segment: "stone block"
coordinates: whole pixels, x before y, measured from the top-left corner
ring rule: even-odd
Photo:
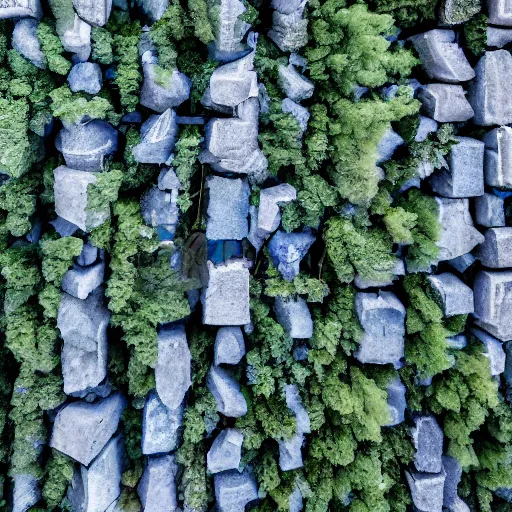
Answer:
[[[161,19],[167,8],[170,0],[142,0],[142,9],[151,20],[155,22]]]
[[[481,11],[481,5],[479,0],[476,1],[472,0],[444,0],[441,7],[440,14],[442,23],[450,24],[460,24],[465,22]]]
[[[154,512],[177,512],[178,508],[176,481],[178,468],[173,455],[164,455],[157,457],[152,457],[148,458],[147,464],[141,479],[137,488],[137,492],[139,496],[144,510]]]
[[[505,227],[505,218],[504,199],[490,193],[486,193],[479,197],[475,198],[474,202],[475,208],[475,219],[477,224],[486,227]]]
[[[428,75],[431,79],[449,83],[457,83],[470,80],[476,75],[465,56],[463,51],[455,41],[455,32],[451,30],[434,29],[417,35],[410,38],[422,62],[423,67]]]
[[[24,17],[30,17],[40,19],[44,15],[39,0],[4,0],[0,6],[0,19],[4,19]]]
[[[417,131],[414,140],[417,142],[421,142],[425,141],[430,133],[437,132],[438,128],[438,123],[434,120],[428,117],[420,115],[419,118],[419,123]]]
[[[370,293],[356,292],[355,306],[359,321],[364,330],[364,334],[360,341],[359,347],[355,356],[361,363],[382,364],[392,364],[396,367],[400,366],[400,359],[404,356],[405,314],[405,308],[395,295],[390,292]]]
[[[298,10],[303,10],[307,4],[307,0],[271,0],[270,7],[275,10],[283,14],[290,14]]]
[[[220,473],[215,475],[214,480],[215,495],[219,512],[244,512],[246,509],[246,505],[258,499],[258,490],[257,483],[253,475],[246,469],[242,474],[235,470]]]
[[[148,190],[141,198],[141,212],[145,223],[150,226],[155,227],[163,226],[174,235],[179,219],[179,208],[177,203],[178,195],[178,191],[174,190],[170,192],[166,192],[161,190],[155,186]]]
[[[439,122],[463,122],[469,120],[475,115],[472,107],[466,98],[464,89],[459,85],[434,83],[424,86],[418,96],[423,106],[423,110],[426,115]]]
[[[89,242],[83,244],[82,250],[80,255],[75,260],[77,265],[81,267],[86,267],[92,265],[97,262],[99,252],[97,248]]]
[[[495,25],[508,26],[512,26],[512,9],[511,11],[509,0],[487,0],[487,5],[489,16],[488,23]]]
[[[98,172],[103,169],[105,158],[112,154],[117,150],[118,144],[118,131],[105,121],[98,120],[94,120],[83,124],[70,125],[60,131],[57,135],[55,141],[55,145],[58,151],[62,153],[68,167],[74,170],[92,172]]]
[[[452,337],[446,338],[446,342],[447,348],[455,350],[461,350],[467,346],[467,339],[465,335],[457,335]]]
[[[244,436],[242,432],[235,428],[226,428],[220,432],[213,442],[210,449],[207,454],[207,468],[210,473],[217,473],[229,470],[238,470],[241,460],[241,453]]]
[[[70,403],[58,412],[54,424],[50,443],[51,447],[67,455],[86,466],[99,454],[116,431],[122,413],[126,404],[125,398],[119,393],[114,393],[106,398],[90,403],[81,401]]]
[[[462,475],[462,468],[460,463],[456,458],[448,456],[442,456],[442,463],[446,476],[444,485],[443,502],[443,506],[447,508],[453,507],[457,500],[457,488]]]
[[[239,179],[232,179],[211,175],[206,178],[206,187],[208,190],[208,203],[207,212],[206,235],[207,239],[212,240],[241,240],[248,235],[249,228],[248,224],[250,188],[247,180]]]
[[[108,21],[112,7],[112,0],[73,0],[73,5],[75,10],[79,17],[86,21],[88,23],[93,26],[104,26]]]
[[[89,296],[89,294],[101,285],[104,278],[105,264],[104,262],[100,262],[94,265],[84,268],[76,265],[71,269],[67,271],[62,280],[61,287],[63,291],[79,299],[84,300]]]
[[[415,450],[414,459],[414,464],[417,471],[429,473],[439,473],[442,469],[442,464],[443,442],[444,434],[433,415],[426,416],[420,415],[414,418],[414,427],[411,428],[411,434]]]
[[[430,181],[433,191],[445,197],[454,198],[460,198],[480,196],[484,194],[484,143],[478,140],[467,137],[456,137],[458,143],[452,146],[449,155],[449,170],[442,170],[431,177]]]
[[[482,126],[503,125],[512,123],[512,106],[509,101],[512,91],[512,57],[508,51],[504,50],[487,51],[480,59],[475,69],[476,77],[470,84],[468,98],[475,114],[473,122],[478,125]]]
[[[279,84],[286,95],[289,98],[293,101],[298,102],[311,98],[314,91],[314,84],[298,72],[292,64],[287,66],[280,64],[278,69],[279,77]]]
[[[62,237],[67,236],[71,236],[80,228],[72,223],[66,220],[61,217],[57,216],[55,220],[49,222],[54,228],[57,233]]]
[[[272,15],[272,27],[267,36],[284,52],[293,52],[298,50],[307,44],[308,38],[308,30],[307,32],[308,20],[303,18],[303,13],[305,2],[303,2],[303,6],[296,10],[288,14],[283,13],[276,10]]]
[[[250,205],[249,210],[250,220],[250,224],[249,233],[247,237],[248,240],[258,252],[261,248],[270,235],[271,234],[267,231],[259,228],[258,225],[259,212],[259,208],[253,205]]]
[[[37,20],[30,18],[25,18],[18,21],[15,26],[12,35],[12,47],[35,66],[41,69],[45,69],[47,65],[46,57],[42,51],[38,35],[38,29],[39,23]]]
[[[209,280],[201,295],[201,299],[203,306],[203,323],[207,325],[231,326],[236,325],[245,325],[250,322],[249,299],[249,270],[247,260],[231,260],[222,265],[215,266],[208,260]]]
[[[512,227],[498,227],[496,228],[490,228],[485,231],[485,240],[476,250],[475,254],[485,267],[497,269],[503,269],[512,267]]]
[[[158,188],[163,191],[181,190],[183,187],[175,172],[173,168],[163,168],[160,173],[158,179]]]
[[[302,446],[304,442],[304,434],[298,432],[289,439],[283,440],[278,440],[279,452],[279,466],[282,471],[288,471],[297,469],[303,467],[302,451]]]
[[[505,341],[512,340],[512,324],[510,320],[512,313],[512,271],[481,271],[476,275],[473,288],[475,300],[475,323],[500,340]]]
[[[281,219],[280,210],[280,205],[289,203],[296,200],[297,194],[295,187],[288,184],[281,184],[276,186],[263,189],[260,190],[260,198],[257,221],[257,227],[261,230],[267,233],[274,231],[278,228]]]
[[[180,430],[182,425],[184,408],[183,403],[175,409],[168,408],[160,399],[157,392],[153,389],[146,399],[143,415],[142,430],[142,438],[141,442],[143,455],[150,455],[171,452],[177,448],[180,438]]]
[[[73,66],[67,78],[69,86],[72,92],[85,92],[92,95],[98,94],[102,87],[102,72],[99,64],[88,62],[78,63]]]
[[[244,58],[221,66],[214,71],[210,78],[210,97],[212,102],[216,105],[224,107],[234,108],[251,97],[257,98],[259,93],[257,75],[253,68],[252,62],[255,55],[252,54]]]
[[[62,44],[65,50],[74,54],[73,59],[74,62],[85,62],[89,59],[91,52],[91,26],[80,18],[77,14],[75,14],[72,23],[68,25],[66,24],[62,27],[57,26],[58,33]]]
[[[88,201],[88,186],[97,182],[97,173],[79,171],[63,166],[61,166],[54,170],[54,184],[55,210],[58,216],[77,226],[82,230],[87,232],[100,225],[109,218],[110,214],[109,204],[105,204],[105,208],[100,211],[87,211]]]
[[[444,484],[446,476],[444,470],[439,473],[429,474],[410,471],[405,471],[406,478],[411,491],[411,496],[416,509],[422,512],[442,512]]]
[[[217,411],[225,416],[234,418],[243,417],[247,412],[247,404],[244,396],[240,390],[240,385],[228,371],[220,367],[212,366],[208,374],[207,381],[207,386],[215,399],[217,406]]]
[[[387,402],[390,415],[390,422],[385,425],[387,426],[394,426],[403,422],[405,418],[406,402],[406,389],[399,376],[397,376],[389,381],[386,388],[387,394]]]
[[[441,233],[437,245],[440,249],[438,257],[439,261],[451,260],[470,252],[476,246],[484,241],[484,237],[474,226],[469,210],[469,199],[455,199],[435,197],[438,207],[438,219],[441,226]]]
[[[15,474],[12,478],[14,487],[13,491],[12,512],[25,512],[35,505],[41,499],[41,494],[37,478],[35,476],[28,474]],[[1,8],[0,10],[0,17],[1,15]]]
[[[182,403],[186,393],[191,384],[191,354],[188,345],[184,324],[176,324],[176,325],[161,327],[158,333],[158,358],[155,371],[156,390],[161,401],[170,409],[177,409]]]
[[[382,163],[390,159],[395,151],[400,145],[404,144],[404,141],[401,136],[394,131],[391,127],[389,127],[379,142],[377,148],[378,152],[378,156],[376,162],[378,164]]]
[[[472,289],[453,274],[448,272],[440,274],[428,276],[428,280],[438,298],[443,310],[443,314],[448,317],[457,315],[470,314],[474,312],[474,302]]]
[[[487,46],[491,47],[502,48],[512,42],[512,30],[490,26],[487,26],[487,30],[486,34],[487,38]]]
[[[311,431],[309,414],[302,403],[297,386],[294,384],[285,385],[285,398],[287,407],[291,410],[295,417],[296,421],[296,431],[302,433],[310,433]]]
[[[506,354],[502,342],[498,340],[484,331],[475,328],[470,331],[483,345],[483,355],[489,360],[490,368],[490,372],[492,376],[497,376],[505,371],[506,359]]]
[[[448,508],[449,512],[470,512],[470,508],[469,507],[461,498],[457,496],[452,506]]]
[[[288,499],[289,512],[301,512],[303,509],[303,498],[299,488],[296,484],[294,488]]]
[[[300,129],[300,138],[307,129],[308,123],[310,116],[308,109],[295,102],[288,98],[282,100],[281,106],[283,113],[290,113],[294,117],[298,124]]]
[[[107,329],[111,313],[103,303],[103,291],[99,289],[85,300],[81,300],[65,293],[62,294],[58,312],[57,325],[63,340],[61,359],[65,393],[73,396],[84,397],[95,390],[107,376]]]
[[[485,183],[490,186],[508,188],[512,188],[512,128],[505,126],[494,129],[487,133],[484,138],[485,148],[486,146],[484,169]]]
[[[217,332],[214,349],[214,365],[224,364],[237,365],[245,354],[245,344],[243,334],[239,326],[234,327],[221,327]]]
[[[285,298],[277,295],[274,304],[274,311],[278,321],[289,336],[295,339],[308,339],[312,337],[313,333],[313,321],[307,304],[301,297],[293,298]]]
[[[476,260],[475,256],[470,253],[465,254],[457,257],[451,260],[448,260],[447,263],[453,268],[459,272],[463,273],[473,265]]]

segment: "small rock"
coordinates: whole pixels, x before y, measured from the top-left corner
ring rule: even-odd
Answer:
[[[417,471],[431,473],[439,473],[442,469],[442,464],[443,442],[444,434],[442,430],[439,426],[434,416],[431,415],[427,416],[415,416],[414,421],[415,426],[411,429],[411,434],[415,448],[414,463]]]
[[[288,499],[289,507],[289,512],[301,512],[303,509],[303,498],[299,488],[296,484],[294,488]]]
[[[274,304],[274,311],[278,321],[289,336],[295,339],[308,339],[312,337],[313,333],[313,321],[306,302],[300,297],[287,299],[280,296],[276,296]]]
[[[465,254],[457,257],[451,260],[448,260],[447,263],[460,273],[463,273],[473,265],[476,259],[470,252]]]
[[[153,22],[160,20],[167,8],[170,0],[142,0],[142,8],[144,11]]]
[[[493,129],[484,136],[485,149],[485,158],[484,169],[485,183],[490,186],[508,188],[512,188],[512,162],[511,158],[512,146],[512,128],[505,126]]]
[[[214,349],[214,365],[224,364],[237,365],[245,354],[245,344],[243,334],[239,326],[235,327],[221,327],[217,332]]]
[[[88,62],[83,63],[78,63],[73,66],[67,78],[70,88],[72,92],[78,92],[82,91],[92,95],[98,94],[102,87],[102,73],[99,64]]]
[[[76,264],[82,267],[87,267],[94,264],[98,258],[98,249],[93,245],[89,242],[83,244],[82,250],[80,255],[76,258]]]
[[[455,504],[457,500],[457,488],[462,475],[462,468],[460,462],[455,458],[448,456],[442,456],[442,463],[446,476],[444,485],[443,502],[443,506],[449,508]]]
[[[512,30],[502,28],[494,27],[487,25],[487,46],[492,47],[502,48],[512,42]]]
[[[302,1],[302,6],[288,14],[280,12],[277,10],[272,13],[272,27],[267,36],[284,52],[292,52],[298,50],[307,44],[308,40],[308,33],[307,28],[308,24],[308,20],[303,17],[303,13],[306,2]]]
[[[27,0],[23,1],[17,0],[4,0],[0,6],[0,19],[5,19],[23,17],[31,17],[41,19],[43,14],[39,0]]]
[[[179,190],[183,188],[182,185],[175,172],[173,168],[163,168],[159,175],[158,180],[158,188],[163,191]]]
[[[15,26],[12,35],[12,47],[35,66],[41,69],[45,69],[47,65],[46,57],[42,51],[38,35],[38,29],[39,23],[36,19],[26,18],[18,21]]]
[[[16,474],[12,476],[14,486],[12,508],[12,512],[25,512],[36,504],[41,499],[41,493],[38,485],[38,481],[35,476],[28,474]],[[1,7],[0,9],[0,19],[1,17]]]
[[[289,65],[287,66],[280,64],[278,69],[279,77],[279,84],[287,97],[296,102],[311,98],[314,91],[314,84],[299,73],[298,73],[293,65]]]
[[[428,117],[420,115],[419,118],[419,123],[417,131],[414,140],[417,142],[422,142],[426,140],[429,134],[437,132],[438,128],[438,123],[432,119]]]
[[[446,476],[444,470],[439,473],[429,474],[405,471],[406,478],[411,491],[411,496],[414,504],[417,509],[422,512],[442,512],[444,484]]]
[[[446,338],[446,344],[449,349],[461,350],[467,346],[467,339],[465,335],[457,335],[452,337]]]
[[[399,376],[397,376],[389,381],[386,388],[387,394],[387,403],[391,418],[390,422],[385,425],[387,426],[394,426],[400,424],[405,420],[406,400],[406,389]]]
[[[310,419],[309,415],[302,403],[297,386],[294,384],[285,385],[285,398],[287,407],[291,410],[295,417],[296,421],[296,431],[302,433],[311,433]]]
[[[238,470],[241,460],[241,452],[244,436],[240,430],[233,428],[226,428],[217,436],[207,454],[207,468],[210,473],[217,473],[228,470]]]
[[[178,468],[173,455],[164,455],[159,457],[153,457],[149,458],[145,469],[137,489],[138,494],[145,511],[149,512],[174,512],[178,510],[176,480]]]
[[[232,471],[224,472],[215,475],[214,479],[215,495],[219,512],[244,512],[246,509],[246,505],[258,499],[258,490],[255,478],[246,470],[242,473],[232,469]]]
[[[156,187],[151,187],[141,198],[141,212],[145,223],[150,226],[154,227],[163,226],[174,234],[179,220],[179,209],[177,203],[178,193],[176,189],[170,192],[165,192]]]
[[[279,466],[282,471],[288,471],[297,469],[303,467],[303,462],[301,449],[304,442],[304,435],[301,433],[296,433],[292,438],[278,441],[279,449]]]
[[[481,2],[478,0],[445,0],[441,9],[441,21],[448,24],[458,24],[466,22],[481,10]]]
[[[91,26],[80,18],[77,14],[75,14],[71,25],[66,26],[64,30],[59,31],[59,35],[62,44],[65,50],[74,54],[73,59],[74,62],[85,62],[89,59],[91,52]]]
[[[499,269],[503,269],[512,267],[512,227],[498,227],[496,228],[490,228],[485,231],[485,240],[476,250],[475,254],[485,267]]]
[[[469,120],[475,115],[472,107],[466,98],[464,89],[460,85],[446,84],[437,84],[429,84],[422,88],[418,96],[422,103],[425,114],[430,117],[439,122],[461,122]]]
[[[244,396],[241,392],[239,383],[224,369],[216,366],[212,366],[208,374],[207,383],[208,388],[216,400],[217,406],[217,411],[225,416],[235,418],[241,417],[247,414],[247,404]]]
[[[259,208],[253,205],[249,206],[250,223],[250,227],[249,232],[247,238],[258,253],[261,248],[270,235],[269,232],[259,228],[258,226]]]
[[[281,184],[276,186],[260,190],[260,198],[257,221],[257,227],[264,232],[269,233],[277,229],[281,220],[280,205],[289,203],[296,200],[297,194],[295,187],[288,184]]]
[[[377,164],[382,163],[390,159],[395,151],[400,145],[404,144],[402,137],[395,132],[389,127],[381,139],[378,144],[378,151]]]
[[[457,496],[452,506],[448,508],[449,512],[470,512],[470,508],[468,506],[461,498]]]
[[[479,197],[476,197],[474,202],[475,206],[475,215],[476,223],[482,226],[489,227],[505,227],[505,208],[503,199],[493,194],[486,193]]]
[[[98,264],[84,268],[76,265],[71,269],[67,271],[63,278],[61,285],[63,291],[79,299],[84,300],[89,296],[89,294],[101,285],[104,279],[105,262],[99,262]]]
[[[487,0],[487,6],[489,14],[489,18],[488,21],[490,24],[506,26],[512,26],[512,14],[507,0]]]
[[[470,332],[484,345],[484,350],[483,355],[489,360],[490,366],[490,373],[493,377],[502,374],[505,370],[506,354],[500,341],[482,330],[474,328]]]
[[[465,284],[452,273],[446,272],[441,274],[428,276],[428,280],[433,289],[436,293],[439,300],[442,306],[443,314],[448,317],[457,315],[470,314],[474,312],[474,302],[472,289]]]
[[[113,393],[107,398],[91,403],[81,401],[71,403],[59,411],[55,419],[50,443],[51,447],[67,455],[86,466],[99,454],[116,431],[122,413],[126,404],[125,398],[119,393]]]
[[[112,0],[101,0],[96,2],[92,2],[88,0],[73,0],[73,5],[76,12],[81,18],[91,25],[96,26],[104,26],[108,21],[112,7]]]
[[[310,116],[308,109],[302,106],[288,98],[282,100],[281,106],[283,113],[290,113],[294,117],[297,122],[299,126],[300,132],[299,137],[301,138],[307,129],[308,123]]]

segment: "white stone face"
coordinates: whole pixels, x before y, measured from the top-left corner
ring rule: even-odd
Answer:
[[[41,18],[43,14],[39,0],[0,0],[0,19],[24,17],[31,17],[39,19]]]

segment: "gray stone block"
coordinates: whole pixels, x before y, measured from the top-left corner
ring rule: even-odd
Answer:
[[[414,459],[414,464],[417,471],[429,473],[439,473],[442,469],[442,464],[443,442],[444,434],[433,415],[425,416],[419,415],[414,418],[414,427],[411,428],[411,434],[415,450]]]
[[[247,404],[244,396],[240,390],[240,385],[231,375],[228,371],[220,367],[212,366],[208,374],[207,381],[207,386],[215,399],[217,406],[217,411],[225,416],[235,418],[244,416],[247,412]]]
[[[485,148],[486,146],[484,168],[485,183],[490,186],[508,188],[512,188],[512,128],[505,126],[494,129],[487,133],[484,138]]]
[[[53,226],[55,230],[61,237],[73,235],[79,228],[79,227],[72,223],[66,220],[61,217],[57,216],[55,220],[48,222]]]
[[[250,226],[249,233],[247,237],[248,241],[253,245],[257,253],[263,245],[270,235],[271,234],[267,231],[259,228],[258,225],[259,212],[259,208],[251,204],[249,208],[250,220]]]
[[[165,455],[158,457],[150,457],[138,486],[137,491],[142,504],[145,511],[158,512],[177,512],[178,508],[176,481],[178,468],[173,455]]]
[[[182,425],[184,408],[183,403],[175,409],[168,408],[160,399],[156,391],[154,390],[149,393],[144,407],[142,427],[142,438],[141,442],[143,455],[148,455],[171,452],[177,448],[180,438],[180,430]]]
[[[502,48],[512,42],[512,30],[490,26],[487,26],[487,30],[486,34],[487,38],[487,46],[491,47]]]
[[[444,0],[442,5],[440,14],[442,23],[451,24],[460,24],[466,22],[481,10],[481,5],[479,0]]]
[[[405,418],[406,402],[406,389],[398,374],[395,378],[389,381],[386,388],[387,394],[387,402],[390,415],[390,422],[385,425],[387,426],[394,426],[403,422]]]
[[[476,250],[475,254],[485,267],[499,269],[503,269],[512,267],[512,227],[498,227],[496,228],[490,228],[485,231],[485,240]]]
[[[455,199],[435,197],[438,207],[438,217],[441,227],[440,239],[436,242],[440,250],[438,257],[439,261],[451,260],[470,252],[476,246],[484,241],[484,237],[474,226],[469,210],[469,199]]]
[[[258,499],[258,489],[256,481],[253,475],[246,470],[242,473],[232,469],[232,471],[220,473],[215,475],[214,480],[215,495],[219,512],[244,512],[246,509],[246,505]]]
[[[252,62],[255,54],[251,54],[246,57],[219,67],[212,74],[210,78],[210,97],[213,104],[225,107],[233,108],[252,97],[257,98],[259,93],[257,75],[253,68]]]
[[[86,466],[99,454],[116,431],[122,413],[126,404],[125,398],[119,393],[113,393],[107,398],[91,403],[81,401],[71,403],[59,411],[55,419],[50,443],[51,447],[67,455]]]
[[[224,364],[237,365],[245,354],[245,344],[243,334],[240,327],[221,327],[217,332],[214,349],[214,365]]]
[[[298,102],[311,98],[314,91],[314,84],[298,72],[292,64],[287,66],[280,64],[278,69],[279,77],[279,84],[286,95],[289,98],[293,101]]]
[[[154,227],[163,226],[174,235],[179,219],[179,210],[177,202],[178,196],[178,191],[174,190],[170,192],[165,192],[156,187],[151,187],[141,198],[141,212],[145,223],[150,226]]]
[[[67,78],[70,89],[74,92],[85,92],[92,95],[98,94],[102,87],[102,72],[100,67],[97,63],[85,62],[83,63],[78,63],[73,66]]]
[[[35,66],[41,69],[45,69],[47,65],[46,57],[42,51],[38,35],[38,29],[39,23],[37,20],[30,18],[26,18],[18,21],[15,26],[12,35],[12,47]]]
[[[257,221],[257,227],[261,230],[267,233],[274,231],[278,228],[281,219],[280,210],[280,205],[289,203],[296,200],[297,194],[295,187],[288,184],[281,184],[276,186],[263,189],[260,190],[260,198]]]
[[[475,198],[474,202],[475,208],[475,219],[477,224],[486,227],[501,227],[505,226],[505,220],[504,199],[490,193],[486,193],[479,197]]]
[[[63,27],[57,27],[59,36],[62,44],[65,50],[74,54],[73,59],[74,62],[85,62],[89,59],[91,52],[91,26],[80,18],[77,14],[75,14],[72,23]]]
[[[292,52],[298,50],[307,44],[308,38],[308,32],[307,30],[308,20],[303,18],[303,13],[305,2],[303,2],[303,5],[289,14],[285,14],[276,10],[272,15],[272,27],[267,36],[284,52]]]
[[[474,282],[475,312],[475,323],[497,338],[502,341],[512,340],[512,324],[510,320],[512,313],[512,271],[481,271],[476,276]]]
[[[443,502],[443,494],[445,478],[446,476],[444,470],[439,473],[429,474],[405,471],[406,478],[411,491],[411,497],[416,508],[421,512],[442,512]]]
[[[470,84],[468,98],[475,113],[473,122],[481,126],[504,125],[512,122],[512,107],[509,103],[509,99],[512,93],[512,57],[508,51],[504,50],[488,51],[480,59],[475,69],[476,77]]]
[[[85,300],[81,300],[65,293],[62,294],[58,312],[57,325],[63,340],[61,359],[65,393],[73,396],[84,397],[95,390],[107,376],[107,329],[111,313],[103,303],[103,291],[99,289],[96,293],[92,294]]]
[[[132,152],[135,160],[140,163],[164,164],[168,161],[174,149],[178,130],[176,115],[173,110],[169,109],[160,115],[152,115],[145,121],[141,127],[141,139],[140,143],[133,147]]]
[[[283,440],[278,440],[279,452],[279,466],[282,471],[288,471],[297,469],[303,467],[302,451],[302,446],[304,442],[304,435],[301,433],[297,433],[289,439]]]
[[[506,355],[502,342],[498,340],[484,331],[475,328],[470,331],[483,345],[483,355],[489,360],[490,368],[490,372],[492,376],[497,376],[505,371]]]
[[[451,260],[448,260],[447,263],[453,268],[459,272],[463,273],[473,265],[476,260],[475,256],[470,253],[465,254],[457,257]]]
[[[67,271],[62,280],[61,287],[63,291],[79,299],[84,300],[89,296],[89,294],[101,285],[104,278],[105,264],[104,262],[100,262],[94,265],[84,268],[76,265],[71,269]]]
[[[378,164],[382,163],[390,159],[397,148],[404,143],[404,141],[401,136],[396,133],[391,127],[389,127],[379,142],[377,148],[378,152],[378,156],[376,162]]]
[[[439,122],[461,122],[469,120],[475,115],[472,107],[466,98],[464,89],[459,85],[435,83],[437,84],[429,84],[423,87],[418,97],[422,103],[424,113],[428,116]]]
[[[250,322],[249,299],[249,275],[248,262],[244,260],[231,260],[222,265],[215,266],[212,262],[208,261],[209,280],[201,295],[201,301],[203,305],[203,324],[208,325],[230,326],[237,325],[245,325]]]
[[[446,342],[447,348],[457,350],[461,350],[467,346],[467,339],[465,335],[457,335],[452,337],[446,338]]]
[[[241,460],[241,453],[244,436],[240,430],[233,428],[226,428],[220,432],[213,442],[210,449],[207,454],[207,468],[210,473],[217,473],[229,470],[238,470]]]
[[[451,147],[449,155],[449,170],[443,170],[431,177],[430,181],[433,191],[445,197],[456,198],[472,197],[484,195],[484,143],[478,140],[466,137],[456,137],[458,143]]]
[[[83,244],[82,250],[80,255],[76,258],[76,264],[82,267],[86,267],[92,265],[97,261],[98,257],[98,249],[93,245],[89,242]]]
[[[31,17],[39,19],[42,18],[43,14],[39,0],[4,0],[0,6],[0,19],[5,19],[23,17]]]
[[[108,21],[112,7],[112,0],[99,0],[95,1],[87,0],[73,0],[73,5],[76,12],[80,17],[92,26],[104,26]]]
[[[161,114],[169,109],[177,107],[189,98],[190,94],[191,84],[190,80],[187,76],[175,69],[171,72],[165,75],[161,72],[157,75],[157,65],[149,62],[144,64],[143,68],[144,76],[140,98],[140,104],[152,110]]]
[[[304,9],[305,5],[307,4],[307,0],[271,0],[270,7],[278,11],[283,14],[290,14],[297,10]]]
[[[448,317],[457,315],[470,314],[474,312],[474,302],[472,289],[464,283],[452,273],[446,272],[441,274],[428,276],[428,280],[433,289],[436,293],[443,310],[443,314]]]
[[[312,337],[313,333],[313,321],[306,302],[301,297],[293,298],[285,298],[277,295],[274,304],[274,311],[278,321],[289,336],[295,339],[308,339]]]
[[[142,7],[144,11],[153,22],[158,21],[163,15],[169,4],[169,0],[142,0]]]
[[[448,456],[442,456],[442,463],[446,476],[444,485],[443,502],[443,506],[448,508],[453,507],[457,500],[457,488],[462,475],[462,468],[460,462],[455,458]]]
[[[311,431],[309,414],[303,405],[299,393],[297,386],[295,384],[285,385],[285,398],[287,407],[291,410],[295,417],[296,421],[296,431],[302,433],[310,433]]]
[[[308,109],[302,106],[288,98],[282,100],[281,106],[283,113],[290,113],[294,117],[298,124],[300,129],[300,138],[307,129],[308,123],[310,116]]]
[[[54,184],[55,210],[58,216],[77,226],[84,231],[87,232],[100,225],[109,218],[110,214],[109,204],[106,204],[104,209],[100,211],[87,211],[88,201],[88,193],[87,189],[90,184],[96,183],[97,179],[97,173],[79,171],[63,166],[61,166],[54,170]]]
[[[289,512],[301,512],[303,509],[303,498],[300,490],[298,486],[296,485],[293,490],[289,497],[288,501],[289,505]]]
[[[488,20],[490,24],[505,26],[512,26],[512,14],[508,0],[487,0],[487,5],[489,16]]]
[[[175,172],[173,168],[163,168],[160,173],[158,179],[158,188],[163,191],[179,190],[183,188],[182,185]]]
[[[438,123],[434,120],[428,117],[420,115],[419,118],[419,123],[417,131],[414,140],[417,142],[422,142],[426,140],[429,134],[437,132],[438,128]]]
[[[309,228],[305,228],[302,232],[290,233],[280,230],[273,236],[268,245],[269,253],[274,265],[282,275],[285,280],[291,281],[299,274],[301,261],[305,256],[316,239]]]
[[[237,179],[230,179],[212,175],[207,177],[205,186],[208,190],[208,200],[206,230],[206,237],[210,240],[241,240],[248,235],[249,228],[248,224],[250,188],[247,180]]]
[[[184,324],[178,324],[168,327],[162,327],[158,333],[158,358],[155,371],[156,390],[161,401],[170,409],[177,409],[182,403],[186,393],[191,384],[191,354],[188,345]]]
[[[355,356],[361,363],[382,364],[392,364],[396,367],[400,365],[400,359],[404,356],[405,314],[405,308],[395,295],[390,292],[371,293],[357,292],[355,300],[355,306],[359,321],[364,330],[364,334],[360,341],[359,347]]]
[[[40,500],[41,496],[37,478],[35,476],[28,474],[16,474],[12,477],[14,486],[13,493],[12,512],[26,512]]]
[[[452,506],[448,508],[449,512],[470,512],[470,508],[469,507],[461,498],[457,496]]]
[[[422,62],[423,67],[430,78],[434,80],[438,80],[442,82],[455,83],[463,82],[471,79],[476,75],[465,56],[463,51],[455,41],[455,32],[451,30],[434,29],[410,38]]]

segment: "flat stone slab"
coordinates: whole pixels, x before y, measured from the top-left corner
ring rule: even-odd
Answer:
[[[465,95],[465,92],[461,85],[435,83],[426,85],[421,91],[418,96],[422,103],[424,114],[439,122],[460,122],[467,121],[474,116],[474,110]]]
[[[444,315],[448,317],[457,315],[470,314],[474,313],[474,301],[472,289],[468,286],[452,273],[446,272],[441,274],[428,276],[429,282],[437,295],[443,310]]]

